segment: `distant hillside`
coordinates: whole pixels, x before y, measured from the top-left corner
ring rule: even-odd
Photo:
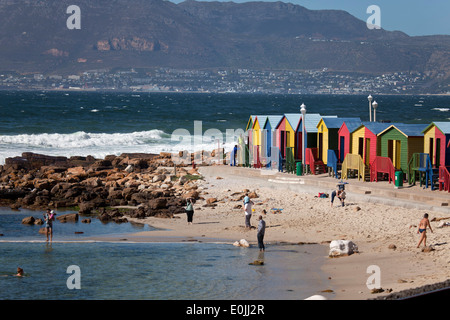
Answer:
[[[239,4],[231,2],[206,2],[188,1],[178,4],[160,0],[33,0],[0,0],[0,57],[2,70],[61,74],[74,73],[86,70],[122,67],[137,67],[214,68],[218,67],[266,69],[315,69],[326,68],[337,71],[380,72],[412,71],[429,72],[440,82],[450,80],[450,36],[411,37],[401,32],[393,32],[382,30],[369,30],[364,22],[343,11],[333,10],[312,11],[301,6],[279,2],[251,2]],[[81,30],[67,30],[67,6],[76,3],[81,8]]]

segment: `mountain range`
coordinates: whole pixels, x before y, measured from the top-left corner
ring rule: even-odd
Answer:
[[[400,31],[372,30],[367,28],[366,23],[344,11],[336,10],[309,10],[301,6],[282,2],[201,2],[189,0],[178,4],[161,0],[0,0],[0,70],[24,73],[69,74],[95,69],[167,67],[189,69],[230,68],[244,68],[272,70],[306,70],[327,68],[334,71],[370,73],[403,72],[427,72],[433,80],[448,85],[450,77],[450,36],[428,36],[412,37]],[[81,29],[69,29],[65,23],[70,16],[66,11],[72,3],[80,7]]]

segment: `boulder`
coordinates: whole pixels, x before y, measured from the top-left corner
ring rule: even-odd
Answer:
[[[33,225],[35,222],[35,218],[32,216],[28,216],[30,217],[26,217],[22,219],[22,224]]]
[[[358,252],[358,247],[352,241],[348,240],[332,240],[330,244],[330,248],[329,255],[330,257],[334,257],[345,256],[350,255],[356,252]]]
[[[186,193],[182,196],[185,199],[192,198],[196,200],[199,198],[199,192],[195,190],[192,190]]]
[[[208,198],[206,201],[207,204],[212,204],[218,201],[217,198]]]
[[[248,196],[250,199],[254,198],[258,198],[258,196],[256,192],[250,192],[249,194],[248,192]]]
[[[78,221],[78,217],[79,217],[78,213],[68,213],[70,214],[65,214],[58,217],[55,217],[61,222],[74,222]]]
[[[234,246],[243,247],[250,247],[250,244],[246,241],[248,240],[242,239],[233,243]]]
[[[154,176],[152,180],[153,183],[161,181],[164,181],[166,179],[166,175],[162,174],[160,174],[155,176]]]
[[[148,202],[148,206],[153,210],[162,209],[166,208],[167,204],[167,200],[164,198],[156,198],[158,199],[153,199]]]

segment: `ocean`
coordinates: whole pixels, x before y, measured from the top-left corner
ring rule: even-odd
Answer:
[[[128,93],[98,92],[0,91],[0,165],[9,157],[19,156],[24,152],[33,152],[49,155],[68,156],[84,156],[91,155],[97,158],[124,153],[144,153],[175,152],[182,150],[194,151],[202,149],[211,150],[219,145],[229,151],[236,140],[227,139],[226,130],[244,130],[251,114],[270,114],[299,113],[301,103],[306,103],[307,112],[344,117],[360,117],[364,122],[369,120],[367,95],[354,95],[350,96],[336,95],[331,96],[315,95],[210,94],[200,93]],[[379,106],[377,112],[377,120],[411,123],[429,123],[433,121],[446,121],[450,119],[450,96],[379,96],[373,95]],[[188,139],[172,139],[172,133],[180,131],[191,138],[199,131],[203,133],[210,129],[215,129],[223,135],[217,139],[204,137],[201,144]]]
[[[128,223],[120,224],[103,224],[94,218],[92,224],[72,223],[56,223],[53,244],[45,244],[45,236],[38,234],[38,226],[24,226],[20,222],[25,215],[41,217],[42,213],[23,210],[16,212],[4,207],[0,213],[0,299],[78,300],[105,299],[199,300],[203,299],[232,300],[277,299],[290,300],[303,299],[329,288],[326,276],[319,270],[327,254],[326,246],[316,245],[301,246],[287,245],[270,245],[261,258],[258,248],[239,248],[223,243],[147,243],[91,241],[90,236],[124,235],[143,230],[153,230],[148,226]],[[172,140],[172,133],[181,130],[186,135],[195,133],[195,123],[201,123],[201,133],[215,128],[223,134],[228,130],[244,129],[251,114],[271,114],[298,113],[301,104],[306,103],[307,112],[344,117],[360,117],[364,122],[369,119],[367,95],[355,96],[212,94],[145,93],[14,91],[1,91],[0,96],[0,165],[9,157],[19,156],[24,152],[64,156],[92,156],[102,158],[107,155],[136,152],[153,153],[189,150],[194,144]],[[450,96],[379,96],[373,95],[378,104],[377,119],[409,123],[426,123],[450,120]],[[81,289],[68,289],[69,266],[77,266],[80,271]],[[199,148],[212,149],[222,142],[222,147],[230,148],[234,143],[225,139],[204,141]],[[23,267],[26,277],[19,278],[13,276],[18,266]],[[260,258],[265,260],[264,266],[253,266],[248,263]]]

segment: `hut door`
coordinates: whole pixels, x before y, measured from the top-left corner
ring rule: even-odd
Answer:
[[[388,159],[389,157],[394,164],[394,140],[388,140]]]
[[[436,162],[434,160],[434,140],[435,139],[431,138],[429,140],[429,154],[432,164],[436,164]]]
[[[362,159],[364,156],[364,138],[360,137],[359,136],[359,140],[358,153],[361,157]]]
[[[365,152],[365,164],[368,165],[370,164],[370,139],[368,138],[366,138],[365,149],[366,147]]]
[[[280,138],[280,145],[282,158],[285,158],[286,142],[286,135],[285,137],[286,132],[284,131],[279,132],[281,133]]]
[[[398,169],[400,169],[401,165],[401,141],[399,140],[395,140],[395,151],[394,156],[395,154],[394,163],[394,167]]]
[[[441,163],[440,157],[441,153],[441,140],[440,138],[436,138],[436,152],[435,150],[436,156],[435,167],[439,167]]]
[[[340,162],[343,162],[345,157],[345,138],[346,137],[342,136],[340,138]]]
[[[319,133],[319,138],[318,142],[319,140],[318,150],[319,154],[318,155],[318,159],[322,160],[323,152],[322,147],[323,149],[323,133]]]

